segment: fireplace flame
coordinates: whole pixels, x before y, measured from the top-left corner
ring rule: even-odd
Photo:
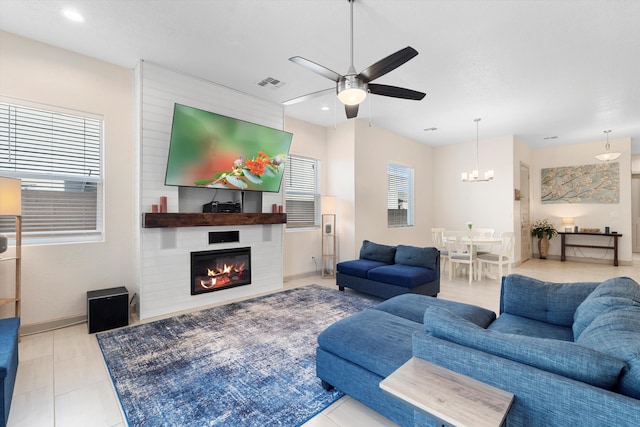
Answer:
[[[215,269],[207,268],[207,276],[199,279],[200,287],[204,289],[211,289],[217,286],[224,286],[232,281],[232,277],[244,272],[246,263],[242,263],[238,265],[224,263],[222,267],[216,265]]]

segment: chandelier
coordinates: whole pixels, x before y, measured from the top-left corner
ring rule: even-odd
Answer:
[[[493,180],[494,176],[494,170],[488,170],[483,174],[483,178],[480,177],[479,172],[479,136],[478,138],[479,133],[478,129],[481,118],[477,118],[473,120],[476,122],[476,168],[470,172],[461,172],[461,178],[463,182],[478,182],[489,181]]]

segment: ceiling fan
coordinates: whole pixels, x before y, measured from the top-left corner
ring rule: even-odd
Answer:
[[[351,14],[350,67],[345,75],[341,75],[319,64],[299,56],[290,57],[289,60],[314,72],[335,82],[335,88],[330,88],[315,92],[283,102],[284,105],[290,105],[330,93],[335,90],[339,99],[345,106],[346,115],[348,119],[355,118],[358,113],[359,104],[364,100],[368,92],[373,94],[411,100],[421,100],[425,97],[425,93],[399,87],[372,83],[370,82],[390,72],[416,56],[418,52],[411,47],[404,48],[380,60],[357,74],[353,62],[353,4],[355,0],[347,0],[350,4]]]

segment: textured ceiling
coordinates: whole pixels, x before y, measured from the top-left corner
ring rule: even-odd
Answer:
[[[405,46],[413,46],[420,55],[374,82],[427,92],[423,101],[408,101],[372,95],[360,106],[360,119],[433,146],[476,140],[474,117],[480,117],[480,139],[513,134],[534,148],[604,140],[603,130],[613,129],[609,138],[632,137],[634,153],[640,153],[640,0],[583,1],[579,0],[459,0],[356,0],[354,7],[354,64],[357,72]],[[349,65],[349,2],[342,0],[0,0],[0,29],[133,69],[141,59],[220,84],[278,104],[297,96],[332,87],[333,83],[287,60],[292,56],[300,55],[344,75]],[[346,120],[343,108],[331,94],[285,108],[286,115],[326,126]],[[86,16],[83,24],[68,22],[60,11],[70,5]],[[256,84],[267,76],[285,82],[281,88]]]

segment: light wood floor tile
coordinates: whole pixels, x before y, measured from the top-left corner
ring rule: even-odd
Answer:
[[[106,379],[90,386],[75,390],[71,392],[56,396],[55,401],[55,427],[84,427],[88,426],[97,427],[111,427],[123,422],[119,405],[114,395],[110,379]]]

